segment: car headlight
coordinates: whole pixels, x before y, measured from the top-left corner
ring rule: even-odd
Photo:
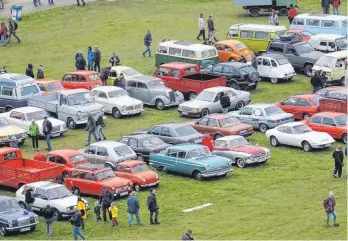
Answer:
[[[132,184],[134,183],[130,182],[130,186],[134,185]]]
[[[115,188],[116,187],[112,186],[112,190],[115,190]]]
[[[8,224],[10,228],[13,227],[13,223],[11,219],[10,221],[9,219]]]
[[[159,177],[157,173],[156,175],[156,179],[160,178]]]
[[[76,114],[78,119],[81,119],[82,117],[82,112],[80,111],[79,110]]]
[[[126,108],[126,106],[122,106],[122,108],[120,109],[125,110]]]
[[[35,222],[39,222],[39,216],[37,215],[34,216]]]
[[[206,169],[209,169],[209,165],[207,163],[205,166]]]
[[[169,91],[168,93],[167,91],[165,96],[168,98],[169,98]]]
[[[146,182],[146,179],[144,178],[142,178],[142,182]]]
[[[194,112],[199,112],[200,110],[197,106],[195,109],[194,107]]]

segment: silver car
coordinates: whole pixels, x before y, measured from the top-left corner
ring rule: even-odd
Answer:
[[[100,141],[90,145],[85,149],[79,150],[80,153],[85,156],[90,163],[100,164],[109,167],[113,168],[120,162],[127,160],[137,159],[137,155],[128,145],[121,143],[113,141]]]
[[[142,76],[138,76],[132,77],[126,80],[125,90],[126,89],[130,95],[130,96],[139,100],[143,101],[144,104],[154,106],[160,110],[164,109],[165,107],[176,106],[180,104],[180,103],[184,101],[184,97],[182,93],[168,88],[165,86],[161,79],[157,78],[157,77],[141,75]]]
[[[246,91],[242,91],[233,89],[234,88],[225,87],[219,86],[221,87],[214,87],[203,90],[195,99],[185,102],[179,105],[178,110],[179,113],[184,116],[200,117],[205,116],[211,113],[217,113],[222,112],[222,108],[220,102],[220,98],[222,93],[230,97],[231,105],[229,110],[236,110],[234,109],[240,110],[251,101],[250,93]]]
[[[289,122],[293,122],[294,118],[293,114],[286,113],[281,109],[273,104],[257,103],[258,104],[253,104],[246,106],[240,111],[234,111],[227,113],[238,118],[242,123],[251,124],[254,128],[259,130],[264,133],[269,129],[276,127],[280,125]]]

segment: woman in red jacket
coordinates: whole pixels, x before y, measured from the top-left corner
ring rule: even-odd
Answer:
[[[6,46],[7,42],[6,38],[7,36],[7,26],[4,24],[6,23],[0,22],[0,35],[2,43],[2,46]]]
[[[293,20],[297,14],[296,6],[295,8],[291,3],[290,5],[290,9],[288,11],[288,17],[290,25],[291,25]]]
[[[206,133],[202,140],[202,145],[206,146],[211,151],[213,151],[214,145],[214,140],[212,136],[208,133]]]

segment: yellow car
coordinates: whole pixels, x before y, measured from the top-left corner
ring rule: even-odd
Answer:
[[[0,119],[0,144],[3,145],[8,145],[14,138],[12,137],[15,137],[19,144],[22,144],[28,136],[27,133],[27,131],[18,127],[11,125],[4,119]]]
[[[118,77],[121,73],[123,73],[125,79],[127,80],[128,78],[142,75],[142,74],[130,67],[124,66],[113,66],[110,71],[110,73],[107,82],[108,85],[113,85],[113,83],[116,78],[116,72]]]

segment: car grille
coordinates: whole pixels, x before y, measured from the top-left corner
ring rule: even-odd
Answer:
[[[115,189],[115,193],[124,192],[124,191],[128,191],[128,186],[122,186],[124,187],[117,188]]]
[[[133,106],[130,106],[126,107],[126,110],[128,111],[133,110]]]
[[[266,153],[259,153],[261,154],[253,155],[252,158],[259,160],[260,159],[264,159],[266,157]]]
[[[143,106],[140,104],[136,105],[135,105],[134,109],[139,109]]]
[[[184,106],[180,106],[180,110],[185,111],[193,111],[193,108],[191,107]]]
[[[19,227],[29,225],[30,223],[30,218],[28,217],[24,217],[26,218],[20,218],[16,221],[18,221],[18,225]]]
[[[175,94],[174,91],[171,91],[167,94],[169,94],[169,98],[170,102],[176,102]]]
[[[208,172],[213,171],[217,171],[221,170],[230,169],[231,168],[230,165],[222,165],[224,166],[213,167],[208,169],[207,171],[210,171]]]

